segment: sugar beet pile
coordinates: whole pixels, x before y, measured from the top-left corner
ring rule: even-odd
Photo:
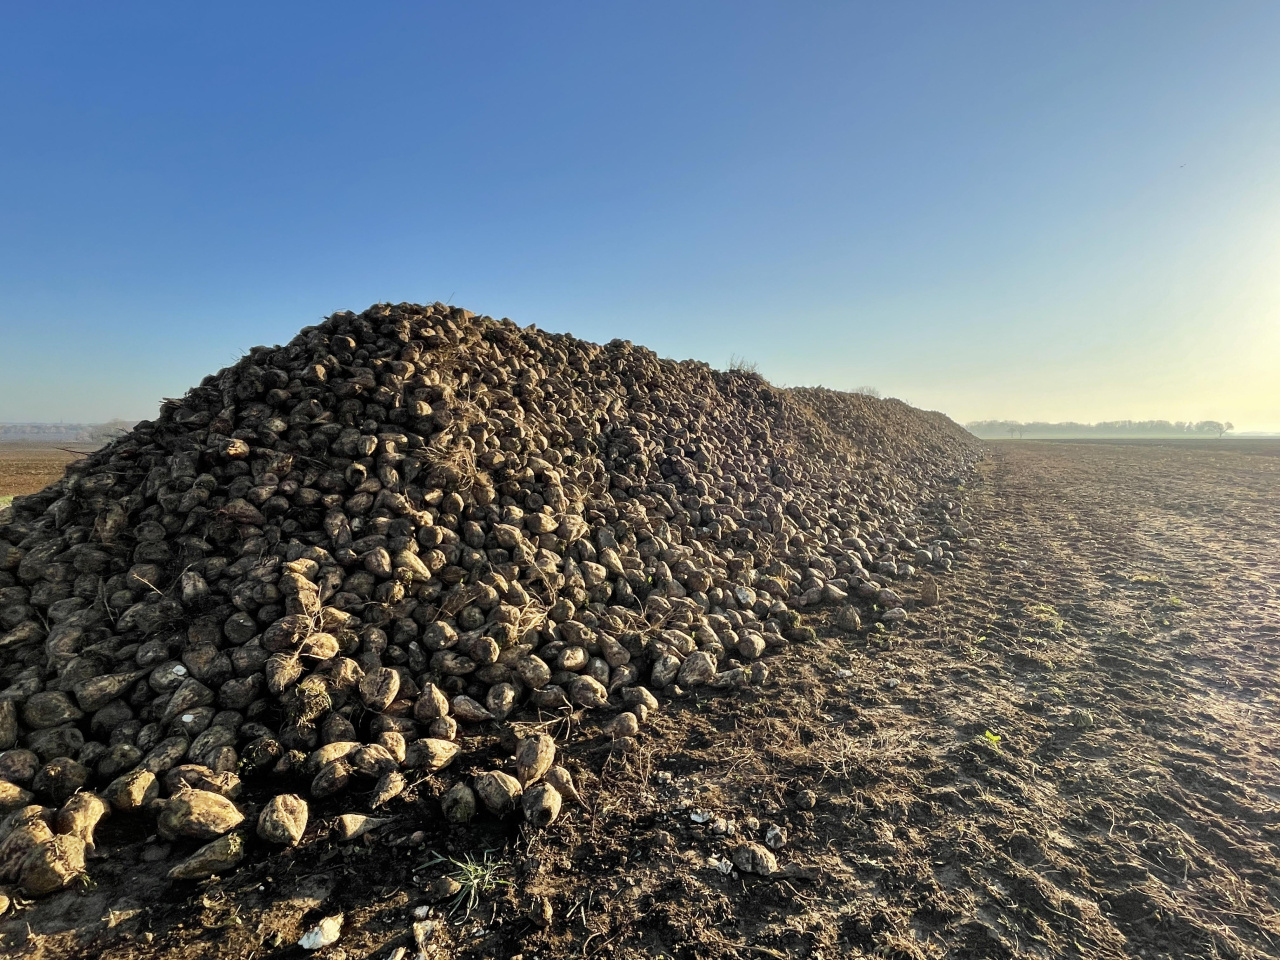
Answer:
[[[848,631],[868,616],[890,623],[905,616],[893,582],[949,566],[965,525],[939,487],[974,459],[976,443],[948,419],[897,403],[819,389],[777,390],[756,375],[664,360],[624,340],[601,346],[436,304],[337,314],[282,347],[255,349],[34,495],[18,499],[0,529],[0,883],[17,880],[29,896],[58,890],[83,872],[98,820],[109,814],[155,818],[160,837],[205,843],[170,874],[194,879],[235,865],[255,839],[295,844],[307,835],[308,801],[357,792],[372,812],[411,786],[438,801],[437,815],[459,824],[484,811],[545,825],[577,794],[546,733],[513,737],[514,723],[570,711],[595,711],[624,750],[664,698],[703,684],[723,688],[765,682],[770,647],[813,638],[797,610],[830,603]],[[468,744],[505,744],[493,769],[468,764]],[[338,818],[338,836],[356,836],[377,821],[356,813]],[[276,785],[254,805],[241,796],[242,781]]]

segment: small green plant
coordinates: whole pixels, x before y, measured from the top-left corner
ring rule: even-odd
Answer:
[[[1056,632],[1061,632],[1065,625],[1065,621],[1052,605],[1043,603],[1034,603],[1026,606],[1025,612],[1037,621],[1050,625],[1051,629]]]
[[[992,748],[996,750],[1000,750],[1001,736],[988,729],[984,732],[983,737]]]
[[[970,660],[977,660],[980,656],[979,648],[987,638],[984,634],[974,638],[965,638],[959,641],[958,649],[961,654]]]
[[[749,360],[742,356],[737,354],[732,354],[729,360],[729,366],[728,368],[730,372],[750,374],[759,374],[759,368],[757,363]]]
[[[469,854],[462,860],[450,858],[435,853],[422,865],[426,868],[449,863],[454,869],[449,875],[461,888],[453,898],[449,913],[451,918],[461,909],[466,919],[479,904],[483,895],[491,893],[503,886],[511,886],[511,881],[499,875],[510,866],[506,861],[492,858],[493,850],[486,850],[479,860]]]

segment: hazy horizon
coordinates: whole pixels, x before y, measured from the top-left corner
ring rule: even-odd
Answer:
[[[1280,7],[1271,4],[809,5],[738,4],[361,10],[323,2],[302,7],[90,5],[14,8],[0,43],[0,117],[8,138],[0,160],[0,422],[140,420],[258,343],[279,343],[331,312],[386,301],[447,302],[596,341],[625,337],[673,358],[695,357],[722,368],[740,354],[780,385],[868,386],[961,421],[1223,420],[1242,431],[1280,432],[1280,78]]]

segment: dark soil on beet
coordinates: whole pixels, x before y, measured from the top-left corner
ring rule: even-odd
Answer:
[[[586,726],[565,753],[587,799],[542,833],[490,820],[453,832],[438,820],[427,782],[386,813],[395,820],[372,838],[345,845],[319,840],[198,885],[161,879],[186,848],[166,848],[120,817],[100,828],[119,852],[92,870],[96,885],[12,908],[0,921],[0,951],[14,957],[179,960],[200,957],[301,957],[297,937],[326,914],[345,913],[344,935],[321,958],[388,956],[399,945],[414,955],[411,927],[433,880],[458,868],[437,858],[488,860],[489,890],[430,908],[439,925],[426,956],[487,958],[1198,957],[1280,957],[1280,509],[1280,442],[1215,443],[1000,443],[958,493],[983,543],[941,586],[941,605],[916,608],[897,632],[843,635],[819,612],[807,616],[819,639],[769,658],[774,677],[761,690],[689,695],[665,705],[633,754],[618,755]],[[775,879],[722,872],[716,866],[742,838],[760,840],[770,824],[786,831]]]

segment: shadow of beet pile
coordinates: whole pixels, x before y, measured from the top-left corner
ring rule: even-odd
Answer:
[[[769,899],[799,897],[819,867],[786,861],[783,824],[712,816],[698,761],[651,776],[664,751],[720,742],[703,715],[713,704],[722,725],[794,695],[820,642],[801,612],[819,608],[836,630],[887,635],[911,603],[937,598],[932,575],[950,570],[968,528],[945,489],[979,457],[977,442],[944,417],[889,401],[819,389],[777,390],[756,375],[664,360],[626,340],[597,345],[436,304],[337,314],[281,347],[257,348],[97,453],[71,465],[65,478],[0,513],[0,908],[6,947],[46,955],[265,955],[310,949],[360,957],[378,948],[511,953],[512,923],[554,945],[576,914],[586,924],[599,898],[628,898],[658,919],[691,897],[713,925],[716,899],[671,862],[678,844],[653,826],[654,810],[679,807],[715,842],[710,861],[722,875],[766,878]],[[566,872],[608,877],[573,905],[546,885]],[[611,941],[586,932],[578,949],[599,952]],[[731,771],[754,746],[724,752]]]

